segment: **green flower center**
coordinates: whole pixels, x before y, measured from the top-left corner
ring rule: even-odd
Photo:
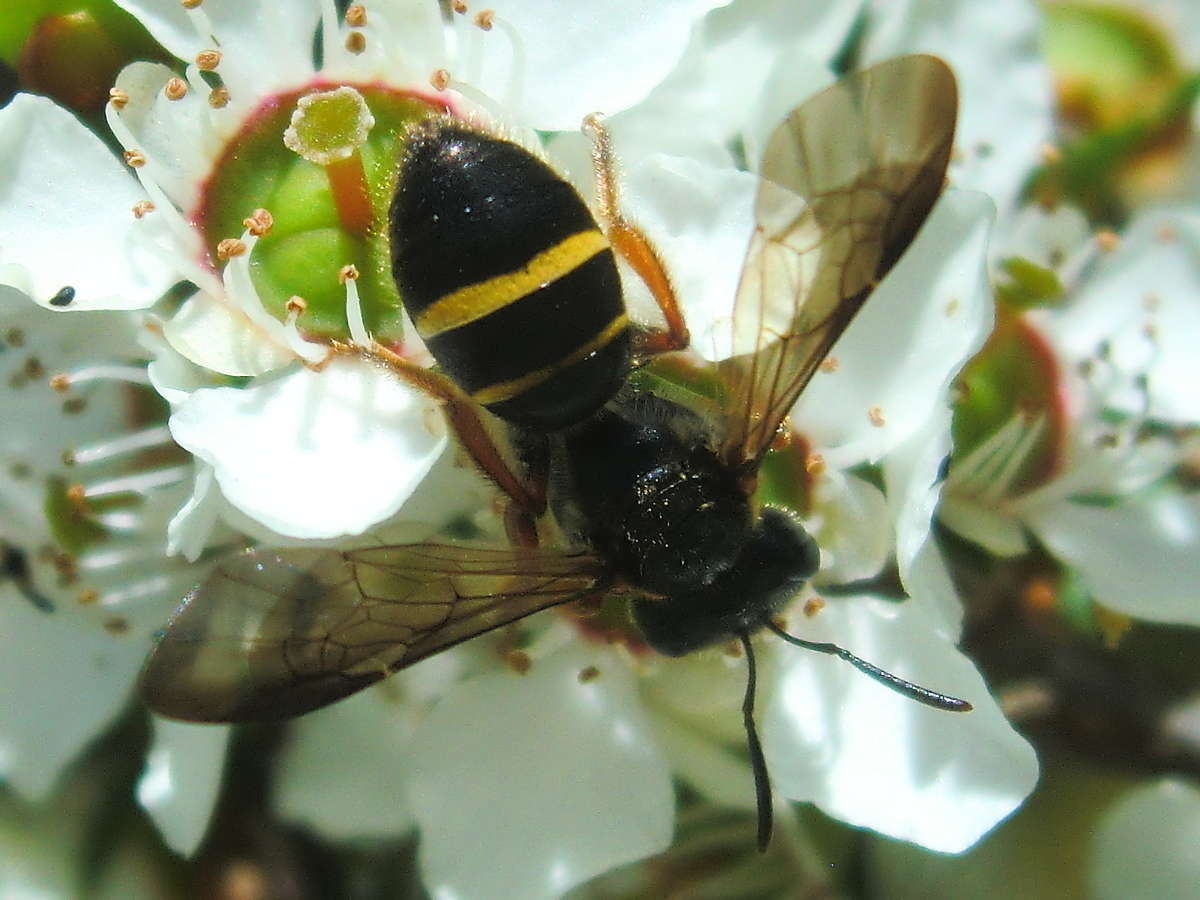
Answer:
[[[359,270],[358,286],[365,326],[380,342],[397,343],[403,338],[402,306],[391,275],[387,215],[406,128],[413,122],[448,110],[423,97],[376,84],[351,86],[315,85],[273,97],[261,104],[226,147],[205,187],[193,218],[214,260],[219,241],[242,234],[243,220],[261,207],[273,214],[274,226],[256,244],[250,263],[251,278],[264,307],[281,321],[287,319],[289,298],[299,296],[306,302],[296,324],[311,339],[346,339],[345,288],[338,274],[349,264]]]

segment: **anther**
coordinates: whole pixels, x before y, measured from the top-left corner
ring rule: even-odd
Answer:
[[[1058,146],[1050,143],[1044,143],[1040,148],[1040,154],[1043,164],[1048,165],[1055,165],[1062,161],[1062,151]]]
[[[512,650],[506,655],[505,662],[513,671],[520,675],[526,674],[532,666],[532,662],[528,654],[523,651],[517,650]]]
[[[248,217],[243,219],[242,224],[253,236],[260,237],[266,235],[273,226],[273,217],[269,211],[264,208],[258,208]]]
[[[68,486],[65,492],[66,497],[71,504],[79,509],[87,509],[86,488],[81,484],[77,483]]]
[[[92,606],[97,604],[99,600],[99,592],[94,588],[85,588],[78,593],[77,602],[82,606]]]
[[[819,614],[826,606],[826,602],[822,597],[814,595],[806,601],[803,607],[803,613],[807,618],[812,618]]]
[[[877,406],[872,406],[868,411],[868,417],[872,425],[876,427],[881,427],[887,423],[881,407]]]
[[[600,674],[600,670],[595,665],[589,665],[578,672],[578,679],[581,684],[586,684],[598,678]]]
[[[183,8],[188,10],[195,9],[201,6],[204,0],[180,0],[180,4]]]
[[[840,364],[838,358],[834,356],[826,356],[819,365],[819,370],[824,373],[832,373],[837,371]]]
[[[809,453],[806,458],[804,464],[806,473],[811,476],[819,476],[825,472],[826,468],[826,463],[824,457],[818,453]]]
[[[451,82],[451,75],[449,71],[443,68],[438,68],[430,75],[430,83],[434,89],[440,92],[446,90],[449,86]]]
[[[1109,253],[1115,250],[1120,242],[1119,236],[1111,230],[1104,229],[1096,232],[1095,237],[1096,244],[1102,252]]]
[[[485,9],[476,15],[474,21],[477,27],[484,31],[489,31],[493,28],[495,21],[495,11],[491,9]]]
[[[307,310],[307,301],[302,297],[298,295],[293,295],[286,301],[286,309],[289,314],[301,315]]]
[[[116,109],[124,109],[130,99],[128,93],[124,90],[116,87],[112,87],[109,92],[109,101]]]
[[[347,9],[345,15],[345,21],[348,26],[353,27],[364,27],[367,23],[367,11],[364,5],[355,3],[350,5]]]
[[[172,77],[166,84],[164,88],[164,94],[168,100],[176,101],[181,99],[187,95],[188,91],[188,84],[184,79],[177,77]]]
[[[197,67],[202,71],[214,71],[218,66],[222,58],[221,51],[214,49],[208,49],[200,51],[196,56],[195,60]]]
[[[58,393],[64,393],[70,388],[71,384],[70,376],[66,373],[57,373],[49,379],[50,387]]]
[[[366,37],[362,32],[356,31],[352,31],[346,35],[344,46],[347,51],[353,54],[358,55],[364,52],[366,48]]]
[[[339,270],[338,275],[339,282],[344,285],[348,280],[357,280],[359,277],[359,273],[355,265],[351,264],[346,264]]]
[[[246,245],[242,240],[234,238],[227,238],[221,240],[218,244],[216,250],[218,259],[224,261],[229,260],[230,258],[243,255],[246,251]]]
[[[230,100],[230,95],[228,89],[224,86],[219,86],[210,91],[208,99],[209,106],[214,109],[220,109],[226,107]]]
[[[133,168],[139,168],[145,164],[146,160],[145,154],[140,150],[134,149],[125,150],[123,154],[126,163]]]
[[[23,370],[25,377],[31,380],[36,380],[45,376],[45,369],[41,361],[37,357],[31,356],[24,363]]]
[[[461,15],[465,14],[468,10],[468,4],[463,0],[452,0],[451,7],[454,12]]]
[[[154,203],[148,200],[143,200],[133,205],[132,212],[135,218],[140,219],[150,212],[154,211],[156,207]]]

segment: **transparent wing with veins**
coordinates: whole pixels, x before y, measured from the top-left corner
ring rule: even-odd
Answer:
[[[796,108],[771,134],[765,149],[755,212],[756,222],[736,296],[732,324],[732,356],[718,363],[718,377],[725,391],[721,459],[740,472],[754,471],[772,441],[778,428],[828,352],[881,279],[909,246],[942,190],[950,154],[957,111],[957,89],[952,71],[938,58],[917,55],[893,59],[846,78]]]
[[[445,648],[539,611],[586,595],[600,588],[604,568],[594,557],[523,549],[497,549],[448,544],[425,543],[350,550],[251,550],[223,564],[184,599],[147,662],[141,677],[140,689],[150,708],[169,717],[198,722],[232,722],[273,720],[300,715],[343,698]]]

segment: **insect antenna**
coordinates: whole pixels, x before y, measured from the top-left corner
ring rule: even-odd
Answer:
[[[770,841],[773,825],[772,793],[765,759],[757,733],[753,715],[756,690],[756,665],[748,633],[741,633],[739,636],[746,653],[748,675],[747,686],[742,709],[755,785],[758,818],[757,847],[760,853],[765,852]]]
[[[864,660],[835,644],[804,640],[785,631],[773,621],[768,621],[765,627],[787,642],[803,648],[838,657],[873,679],[899,693],[930,707],[948,711],[967,712],[973,708],[969,702],[911,683]]]

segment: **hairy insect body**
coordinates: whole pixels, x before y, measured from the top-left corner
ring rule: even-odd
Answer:
[[[545,163],[520,146],[452,120],[433,119],[411,131],[389,216],[393,272],[401,297],[420,334],[442,369],[478,403],[506,420],[541,431],[553,431],[588,417],[614,394],[629,370],[630,330],[613,251],[579,194]]]
[[[760,627],[815,573],[819,556],[814,541],[786,514],[769,509],[755,522],[748,499],[735,474],[719,461],[705,432],[689,411],[661,397],[628,391],[597,416],[564,436],[570,493],[586,528],[586,540],[625,583],[652,596],[637,601],[633,610],[647,642],[661,652],[676,656]]]

